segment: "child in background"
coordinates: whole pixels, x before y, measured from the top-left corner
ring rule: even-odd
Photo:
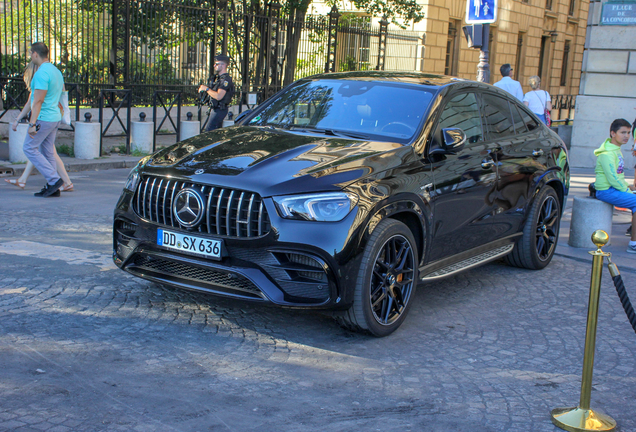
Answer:
[[[619,147],[629,142],[631,135],[631,124],[623,119],[617,119],[612,122],[610,129],[610,137],[593,153],[598,157],[595,169],[596,177],[595,183],[596,193],[596,198],[615,206],[630,209],[632,213],[632,229],[631,240],[626,252],[636,254],[636,232],[633,228],[636,223],[636,195],[630,192],[636,189],[636,185],[629,185],[624,179],[624,160]]]

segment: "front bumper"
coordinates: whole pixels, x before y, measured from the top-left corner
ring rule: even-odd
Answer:
[[[171,250],[157,244],[157,228],[166,228],[139,217],[128,205],[120,205],[127,200],[123,198],[115,211],[113,235],[113,258],[116,265],[127,272],[145,279],[186,289],[247,300],[266,302],[289,307],[331,309],[345,309],[350,306],[351,293],[347,293],[347,281],[356,275],[354,254],[342,246],[348,244],[356,210],[341,222],[328,224],[300,221],[290,221],[279,218],[274,210],[270,215],[272,228],[268,234],[259,238],[227,238],[192,232],[191,235],[207,238],[222,239],[224,243],[224,256],[218,261],[196,254]]]

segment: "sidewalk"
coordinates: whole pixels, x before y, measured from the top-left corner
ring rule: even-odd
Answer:
[[[591,264],[592,258],[589,252],[594,248],[573,248],[568,245],[569,232],[572,213],[573,196],[584,197],[588,195],[588,184],[594,181],[595,176],[593,168],[572,168],[571,175],[570,191],[561,223],[560,234],[556,254]],[[628,271],[636,273],[636,255],[627,253],[626,249],[630,238],[624,235],[625,231],[629,226],[631,221],[631,215],[626,212],[620,212],[615,210],[614,214],[610,245],[606,246],[603,250],[612,254],[612,259],[618,266],[620,271]],[[141,157],[112,154],[98,159],[84,160],[62,156],[61,157],[64,162],[68,172],[94,171],[121,168],[133,168]],[[8,173],[12,171],[14,176],[20,176],[26,164],[12,164],[7,160],[3,160],[4,157],[0,142],[0,177],[11,177]],[[8,160],[8,148],[6,158]]]
[[[568,243],[573,201],[573,196],[584,197],[589,195],[588,185],[595,180],[594,168],[572,168],[571,173],[569,195],[561,223],[559,240],[556,253],[558,255],[589,263],[591,268],[592,256],[587,252],[594,250],[594,247],[586,248],[578,248],[570,247]],[[611,258],[617,265],[620,271],[636,272],[636,255],[628,253],[626,251],[630,238],[624,235],[626,230],[631,225],[631,213],[614,210],[612,230],[610,240],[610,245],[604,247],[603,250],[612,254]],[[626,178],[631,179],[633,173],[627,173]]]

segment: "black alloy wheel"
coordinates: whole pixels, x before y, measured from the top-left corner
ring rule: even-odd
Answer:
[[[417,244],[409,228],[401,222],[393,219],[385,219],[378,224],[367,242],[361,262],[354,295],[354,304],[349,310],[336,316],[340,323],[349,329],[368,332],[378,337],[387,336],[397,329],[403,322],[409,310],[418,280],[418,257]]]
[[[506,262],[513,266],[535,270],[542,269],[549,264],[554,254],[557,245],[560,227],[561,209],[558,197],[554,189],[549,186],[545,186],[536,195],[527,217],[522,236],[515,246],[512,252],[506,256]]]
[[[536,228],[536,241],[537,257],[542,261],[550,259],[556,247],[559,227],[559,206],[555,197],[548,195],[543,202],[540,210]]]
[[[371,286],[369,300],[374,319],[381,325],[390,325],[398,320],[405,311],[413,291],[414,257],[413,247],[403,235],[396,235],[389,238],[381,248],[376,258],[371,279]]]

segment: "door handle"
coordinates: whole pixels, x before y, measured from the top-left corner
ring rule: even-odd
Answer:
[[[533,156],[535,157],[539,157],[544,155],[544,151],[541,149],[536,149],[532,151]]]
[[[495,165],[494,160],[490,159],[483,159],[481,163],[482,168],[485,169],[491,168]]]

